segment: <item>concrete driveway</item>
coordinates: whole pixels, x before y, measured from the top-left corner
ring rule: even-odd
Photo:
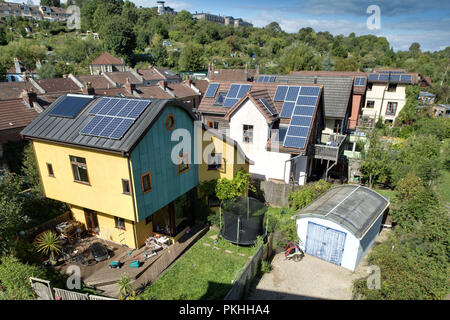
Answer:
[[[297,262],[284,259],[284,253],[282,252],[274,256],[272,263],[272,271],[263,275],[256,287],[251,290],[248,300],[299,300],[321,299],[342,300],[351,300],[353,297],[352,293],[353,281],[368,276],[367,269],[367,254],[354,272],[307,254],[301,261]],[[375,245],[384,239],[388,232],[384,230],[378,237]]]

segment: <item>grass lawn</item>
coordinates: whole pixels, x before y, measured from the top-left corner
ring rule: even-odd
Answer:
[[[257,248],[251,247],[239,247],[229,243],[225,240],[219,239],[217,245],[214,245],[214,240],[211,236],[218,236],[218,230],[210,230],[197,242],[177,261],[160,277],[143,292],[139,297],[145,300],[178,300],[183,299],[187,300],[222,299],[232,286],[232,282],[238,272],[255,252]],[[214,249],[214,246],[220,248],[220,250]],[[225,250],[233,251],[227,254]],[[238,253],[244,254],[245,256],[238,255]],[[210,246],[203,245],[208,243]]]
[[[437,188],[437,190],[441,197],[444,204],[450,202],[450,171],[446,170],[443,170]]]
[[[393,200],[391,199],[395,196],[396,192],[392,190],[388,189],[378,189],[374,188],[373,190],[377,192],[378,193],[383,196],[391,198],[390,199],[391,202]]]

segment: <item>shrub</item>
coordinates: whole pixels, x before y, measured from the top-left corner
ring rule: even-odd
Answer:
[[[302,209],[315,199],[325,192],[330,189],[332,185],[324,180],[319,180],[319,181],[306,185],[299,189],[293,192],[289,196],[289,200],[293,208],[297,210]]]

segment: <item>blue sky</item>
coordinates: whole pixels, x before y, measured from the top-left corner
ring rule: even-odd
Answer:
[[[407,50],[412,42],[420,42],[422,51],[434,51],[443,49],[450,45],[450,1],[444,0],[384,0],[374,1],[352,0],[231,0],[167,0],[166,5],[172,7],[177,11],[185,9],[192,13],[197,11],[243,18],[258,27],[262,27],[273,21],[278,22],[284,31],[291,32],[296,32],[303,27],[311,27],[316,31],[328,31],[335,35],[341,34],[346,35],[354,31],[356,35],[373,34],[386,37],[395,50]],[[380,30],[371,30],[367,27],[366,22],[371,14],[365,13],[370,5],[376,5],[380,8],[381,26]],[[132,0],[137,6],[150,7],[156,6],[156,0]],[[17,1],[7,0],[11,2]]]

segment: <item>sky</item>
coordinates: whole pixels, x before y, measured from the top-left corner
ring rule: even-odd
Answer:
[[[176,11],[187,10],[192,13],[199,12],[205,12],[241,18],[252,23],[256,27],[263,27],[273,21],[278,22],[282,29],[287,32],[293,33],[304,27],[310,27],[317,31],[328,31],[334,35],[342,34],[346,36],[352,32],[358,35],[372,34],[386,37],[395,51],[408,49],[412,42],[420,43],[422,51],[434,51],[441,50],[450,45],[450,1],[446,0],[381,0],[375,1],[353,0],[228,0],[166,0],[166,6],[173,7]],[[132,0],[137,6],[148,7],[156,7],[156,0]],[[379,20],[374,20],[370,17],[376,15],[377,11],[371,10],[367,13],[369,6],[379,6]],[[373,21],[380,21],[379,28],[375,30]],[[7,0],[11,2],[21,2],[16,0]]]

